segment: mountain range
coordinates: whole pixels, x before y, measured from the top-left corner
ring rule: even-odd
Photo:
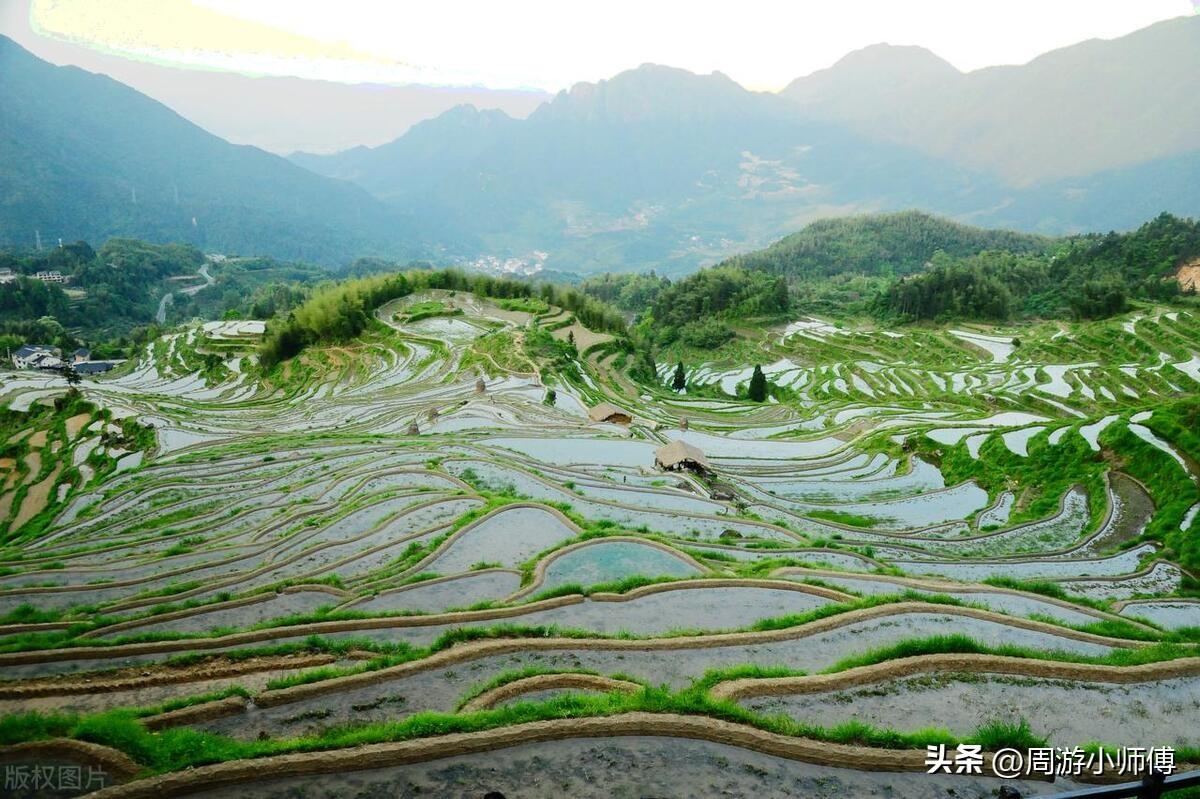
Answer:
[[[1200,17],[1168,20],[1111,41],[1092,40],[1045,54],[1024,65],[991,67],[964,74],[926,49],[875,45],[848,55],[832,67],[792,82],[781,92],[809,116],[839,123],[871,137],[913,147],[971,169],[991,172],[1018,186],[1079,177],[1149,162],[1196,149],[1200,106]]]
[[[340,263],[360,255],[502,262],[509,268],[582,273],[651,268],[678,275],[734,253],[762,246],[823,217],[918,208],[975,225],[1049,234],[1131,228],[1164,210],[1188,216],[1200,207],[1200,17],[1173,19],[1116,40],[1086,42],[1046,54],[1025,65],[963,73],[922,48],[877,45],[851,54],[832,67],[795,81],[779,94],[748,91],[721,73],[702,75],[649,64],[597,83],[580,83],[538,107],[525,119],[463,105],[414,125],[390,143],[324,155],[295,152],[289,160],[217,139],[154,101],[106,78],[40,62],[8,40],[0,40],[0,107],[16,111],[0,118],[0,244],[30,241],[36,228],[44,238],[100,238],[113,234],[192,241],[200,246]]]
[[[333,262],[357,253],[399,253],[420,248],[415,226],[406,229],[404,217],[356,185],[323,177],[256,148],[233,145],[205,131],[160,104],[111,79],[72,67],[57,67],[35,58],[7,38],[0,37],[0,236],[0,244],[31,247],[39,237],[44,242],[83,240],[99,242],[113,236],[130,236],[155,241],[184,241],[207,249]]]

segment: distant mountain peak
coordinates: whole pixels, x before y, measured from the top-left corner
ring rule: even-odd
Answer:
[[[851,52],[830,67],[792,81],[781,93],[795,101],[815,102],[833,99],[837,95],[885,92],[900,87],[927,87],[948,83],[962,77],[962,73],[950,63],[924,47],[878,43]]]
[[[909,73],[925,73],[935,75],[954,75],[961,74],[959,70],[946,60],[924,47],[912,45],[895,45],[888,43],[876,43],[849,53],[835,63],[831,69],[837,70],[873,68],[901,69]]]
[[[678,121],[705,118],[723,114],[752,111],[760,102],[760,96],[748,91],[723,73],[715,72],[703,75],[679,68],[646,62],[636,68],[624,71],[609,79],[575,84],[535,111],[531,118],[544,121],[585,120],[605,120],[613,122],[628,122],[667,118]]]

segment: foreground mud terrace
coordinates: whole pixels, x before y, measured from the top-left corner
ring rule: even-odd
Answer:
[[[942,608],[913,603],[898,615],[890,608],[876,608],[780,631],[645,640],[529,638],[480,641],[457,646],[424,659],[386,669],[258,694],[244,710],[203,722],[202,728],[231,735],[283,737],[318,731],[342,722],[399,719],[423,710],[453,712],[469,689],[505,672],[534,667],[557,671],[586,669],[603,675],[618,674],[679,690],[708,671],[750,663],[814,672],[830,667],[844,657],[908,638],[961,632],[990,645],[1009,643],[1038,649],[1100,655],[1127,643],[1081,633],[1057,634],[1046,624],[1012,621],[980,611],[962,608],[946,614]]]
[[[926,655],[885,662],[833,674],[788,678],[742,679],[720,683],[710,692],[714,697],[734,699],[747,708],[766,715],[778,713],[831,726],[852,720],[905,732],[938,727],[963,736],[990,722],[1012,723],[1033,718],[1033,733],[1046,736],[1052,745],[1072,746],[1097,740],[1112,746],[1195,746],[1200,739],[1200,729],[1190,721],[1200,715],[1200,657],[1132,667],[1061,663],[984,655]],[[1072,707],[1071,713],[1049,714],[1038,712],[1046,707]]]
[[[856,796],[923,797],[952,789],[957,797],[991,797],[1001,781],[976,776],[924,775],[924,752],[868,749],[778,736],[738,725],[697,717],[634,713],[610,718],[539,722],[486,732],[361,747],[357,749],[284,756],[214,765],[129,783],[94,794],[95,799],[132,799],[192,795],[217,799],[234,790],[243,797],[307,797],[480,796],[491,790],[533,799],[560,797],[722,796],[751,797],[790,795],[832,797]],[[1016,783],[1029,795],[1048,791],[1049,785],[1032,781]],[[1060,780],[1056,790],[1075,786]]]
[[[907,733],[935,727],[966,737],[990,722],[1016,723],[1030,718],[1033,733],[1046,738],[1050,745],[1067,746],[1098,740],[1114,746],[1197,746],[1200,733],[1193,721],[1200,716],[1200,677],[1124,685],[988,675],[969,675],[950,673],[903,679],[815,696],[774,697],[746,700],[742,706],[765,715],[783,714],[798,720],[819,719],[830,727],[851,720]],[[1045,714],[1046,707],[1071,707],[1070,713]]]

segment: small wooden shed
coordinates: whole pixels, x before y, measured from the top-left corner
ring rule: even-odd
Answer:
[[[590,408],[588,412],[589,418],[594,422],[607,422],[626,425],[632,423],[632,415],[610,403],[602,402]]]

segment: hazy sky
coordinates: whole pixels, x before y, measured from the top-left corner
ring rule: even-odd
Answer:
[[[964,71],[991,65],[1023,63],[1046,51],[1091,38],[1114,38],[1163,19],[1194,13],[1200,0],[883,0],[605,0],[432,0],[77,0],[33,0],[30,22],[40,33],[128,57],[180,65],[347,81],[558,90],[582,80],[594,81],[649,61],[705,73],[719,69],[749,88],[777,90],[794,78],[828,66],[850,51],[877,42],[925,46]]]

